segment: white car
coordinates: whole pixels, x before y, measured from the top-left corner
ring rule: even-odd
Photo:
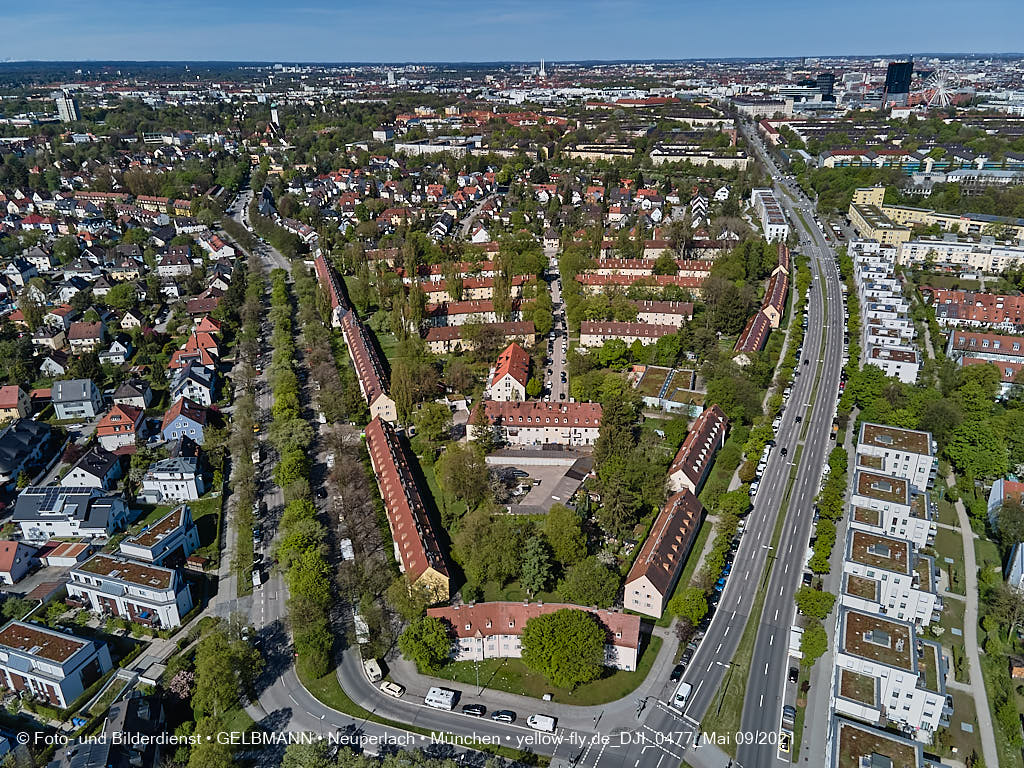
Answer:
[[[404,695],[405,691],[404,687],[396,683],[387,681],[381,683],[379,687],[382,692],[389,696],[396,698],[400,698]]]

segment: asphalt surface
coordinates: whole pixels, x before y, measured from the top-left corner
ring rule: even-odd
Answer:
[[[829,437],[836,409],[840,376],[843,364],[845,323],[840,279],[834,255],[821,229],[814,225],[812,204],[803,197],[792,198],[776,185],[776,192],[802,242],[802,252],[808,257],[813,277],[810,294],[808,334],[804,344],[804,358],[810,358],[809,365],[800,364],[805,386],[820,366],[817,388],[813,396],[796,402],[811,402],[804,413],[804,430],[782,428],[786,444],[803,444],[798,472],[786,507],[779,552],[768,580],[765,604],[757,634],[741,720],[743,734],[768,734],[781,728],[781,709],[785,699],[788,667],[798,662],[790,658],[788,643],[790,628],[795,620],[794,592],[800,587],[806,549],[813,525],[813,500],[820,488],[823,466],[835,444]],[[744,766],[765,766],[790,762],[792,754],[780,750],[776,738],[749,738],[737,747],[737,762]],[[781,175],[756,138],[750,142],[774,176]],[[795,211],[798,207],[809,227],[805,228]]]

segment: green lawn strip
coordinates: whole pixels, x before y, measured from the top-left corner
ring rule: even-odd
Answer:
[[[455,662],[445,666],[438,676],[444,679],[474,687],[482,687],[541,699],[546,694],[550,694],[555,702],[581,706],[593,706],[618,700],[632,692],[645,680],[662,645],[662,638],[653,635],[638,662],[637,670],[632,672],[606,669],[604,677],[570,691],[552,686],[543,675],[530,670],[519,658],[490,659],[478,664],[471,662]]]
[[[974,541],[977,567],[982,570],[990,568],[994,568],[1001,569],[1001,559],[996,544],[988,539],[978,538]]]
[[[975,702],[971,694],[961,691],[947,691],[953,698],[953,713],[950,717],[950,726],[936,738],[936,745],[942,757],[962,761],[973,753],[980,756],[982,752],[976,712]],[[973,726],[973,733],[962,730],[961,723],[967,723]],[[951,751],[954,747],[958,750],[955,754]]]
[[[955,680],[962,683],[969,683],[969,677],[963,633],[958,636],[953,634],[954,628],[964,632],[965,602],[947,597],[944,601],[944,606],[939,624],[944,630],[940,636],[941,642],[950,652]]]
[[[1002,729],[993,706],[996,691],[992,681],[995,675],[1003,674],[1007,659],[995,657],[982,653],[979,658],[983,675],[989,708],[994,730],[995,741],[999,755],[998,765],[1002,768],[1021,768],[1024,764],[1020,750],[1012,746]]]
[[[665,602],[666,607],[676,591],[688,587],[691,579],[696,569],[705,546],[708,539],[714,532],[716,521],[705,518],[690,551],[687,561],[673,590]],[[674,617],[670,611],[666,610],[663,614],[655,623],[658,627],[666,628],[670,626]],[[682,647],[678,650],[681,654]]]
[[[417,726],[390,720],[379,716],[364,709],[350,699],[341,687],[334,668],[322,677],[314,679],[308,677],[297,667],[297,673],[303,687],[321,703],[335,710],[358,720],[375,722],[383,725],[430,738],[433,732]],[[547,756],[524,752],[507,747],[482,744],[473,745],[476,750],[504,757],[530,765],[547,766],[551,760]]]
[[[425,462],[419,461],[421,471],[428,485],[428,489],[434,500],[436,508],[439,512],[445,509],[447,502],[444,495],[441,491],[434,472],[433,465],[429,465]],[[452,501],[450,507],[453,518],[461,516],[467,512],[467,507],[464,501]]]
[[[936,555],[936,566],[947,574],[949,591],[961,595],[965,595],[965,576],[963,570],[963,548],[962,537],[959,532],[939,527],[936,532],[934,548]],[[946,558],[952,559],[953,563],[947,563]]]
[[[240,597],[252,594],[252,570],[254,559],[254,549],[251,531],[247,522],[251,517],[251,512],[247,515],[242,514],[240,510],[236,509],[235,521],[236,535],[234,558],[232,565],[236,572],[237,582],[236,586],[237,596]]]
[[[793,737],[790,754],[793,763],[799,762],[799,757],[802,741],[802,735],[806,713],[807,697],[800,693],[805,682],[809,680],[809,669],[801,665],[799,668],[799,677],[797,682],[796,713],[793,729]]]

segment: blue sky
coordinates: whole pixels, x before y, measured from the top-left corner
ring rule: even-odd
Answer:
[[[56,60],[113,60],[406,61],[457,61],[619,59],[782,56],[921,52],[1007,52],[1024,49],[1019,33],[1024,17],[1022,0],[708,0],[417,0],[274,0],[126,0],[17,2],[0,0],[1,58]]]

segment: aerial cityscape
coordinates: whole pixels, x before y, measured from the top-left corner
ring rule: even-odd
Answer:
[[[852,28],[810,41],[806,17],[784,30],[782,9],[738,9],[732,40],[698,31],[730,24],[729,10],[694,9],[690,26],[627,18],[639,8],[580,3],[413,7],[340,9],[317,0],[299,8],[181,5],[180,12],[139,8],[133,35],[112,26],[135,5],[117,0],[92,11],[67,4],[0,11],[10,38],[0,72],[0,768],[430,768],[538,766],[553,768],[1024,768],[1024,54],[1012,54],[1024,8],[983,0],[970,11],[988,22],[915,33],[913,3],[892,10],[892,29],[870,31],[828,2],[816,22]],[[858,12],[883,17],[889,8],[871,0]]]

